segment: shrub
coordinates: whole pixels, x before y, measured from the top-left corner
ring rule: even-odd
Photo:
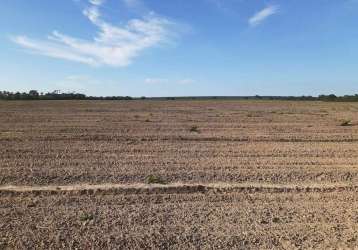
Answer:
[[[194,132],[199,133],[200,132],[198,127],[197,126],[193,126],[190,128],[190,132]]]
[[[352,126],[352,124],[351,120],[347,120],[343,121],[340,125],[341,126]]]
[[[166,181],[160,177],[158,177],[160,176],[150,175],[146,177],[145,182],[148,184],[164,184],[162,185],[166,184]]]
[[[86,213],[82,213],[80,216],[80,221],[83,221],[84,222],[93,220],[94,218],[93,214],[88,213],[84,212]]]

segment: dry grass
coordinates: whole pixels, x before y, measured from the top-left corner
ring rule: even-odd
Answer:
[[[349,248],[357,245],[358,205],[354,187],[358,180],[358,126],[336,126],[347,117],[358,117],[358,104],[346,103],[243,101],[120,101],[44,101],[40,102],[0,102],[0,185],[53,186],[59,185],[110,184],[127,186],[131,192],[68,192],[59,188],[45,193],[37,192],[22,193],[0,192],[0,248],[91,248],[152,248],[156,249],[231,248],[279,248],[283,249],[304,248]],[[150,174],[154,183],[169,184],[139,191],[130,186],[148,183]],[[247,189],[207,188],[217,184],[245,186],[255,182],[259,186]],[[291,186],[311,187],[316,185],[320,188],[304,190],[287,188]],[[197,187],[185,189],[170,186],[176,183]],[[286,188],[261,189],[259,185],[276,187],[280,185]]]

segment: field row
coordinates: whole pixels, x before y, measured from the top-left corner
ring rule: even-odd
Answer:
[[[64,143],[60,141],[35,143],[31,140],[21,144],[14,142],[5,142],[0,149],[0,168],[1,172],[0,185],[14,184],[19,185],[37,185],[83,183],[139,183],[144,181],[145,177],[151,174],[160,176],[169,182],[189,182],[193,183],[202,182],[206,183],[215,182],[250,182],[261,181],[270,183],[282,183],[343,182],[358,182],[358,143],[291,143],[282,142],[278,143],[258,142],[198,142],[194,143],[186,142],[179,143],[175,142],[156,143],[150,142],[124,143],[110,142],[72,142]]]

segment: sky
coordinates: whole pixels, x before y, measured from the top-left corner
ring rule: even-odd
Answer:
[[[76,92],[99,96],[234,96],[261,95],[315,95],[332,93],[341,95],[358,93],[358,0],[138,0],[2,0],[0,8],[0,90],[15,91],[27,91],[34,89],[43,92],[58,90],[65,92]]]

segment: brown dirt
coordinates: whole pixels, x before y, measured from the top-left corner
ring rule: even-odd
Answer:
[[[358,103],[343,103],[254,101],[42,101],[0,102],[0,249],[90,249],[220,249],[339,249],[356,247],[358,238],[358,126],[340,126],[342,120],[355,120],[358,114]],[[147,175],[155,175],[166,181],[166,185],[144,185]]]

